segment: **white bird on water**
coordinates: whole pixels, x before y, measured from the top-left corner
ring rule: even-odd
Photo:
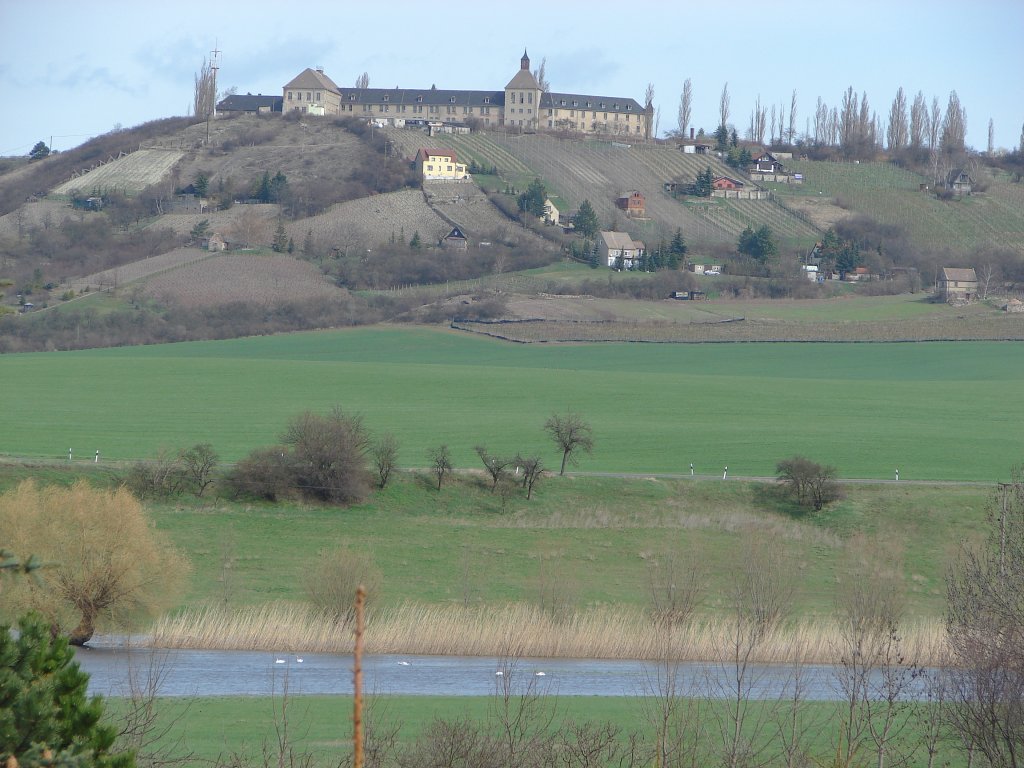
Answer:
[[[304,659],[302,657],[296,656],[296,662],[299,663],[303,663]]]
[[[400,661],[399,660],[398,665],[403,666],[410,666],[410,662],[406,661]]]
[[[500,670],[495,672],[495,676],[503,676],[504,672]]]
[[[276,664],[282,664],[286,663],[286,660],[282,658],[276,658],[275,661]]]
[[[537,671],[536,673],[535,671],[535,676],[546,676],[546,673],[542,671]]]

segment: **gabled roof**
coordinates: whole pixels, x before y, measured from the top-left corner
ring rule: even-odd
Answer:
[[[446,235],[444,239],[457,239],[466,240],[467,238],[459,228],[455,227]]]
[[[506,86],[505,89],[527,89],[540,90],[539,84],[533,74],[527,69],[524,68],[519,70]]]
[[[305,70],[284,86],[284,88],[319,88],[332,91],[336,93],[340,92],[338,86],[327,76],[320,70],[308,68]]]
[[[715,176],[712,180],[712,185],[718,182],[725,180],[731,182],[739,187],[745,186],[744,182],[735,178],[722,175],[720,176]]]
[[[970,282],[977,282],[976,271],[972,268],[942,268],[941,273],[941,279],[945,281]]]
[[[438,148],[432,149],[424,148],[420,148],[417,153],[416,157],[416,161],[422,161],[432,156],[449,157],[452,162],[456,162],[456,154],[454,150]]]
[[[633,241],[631,237],[627,233],[614,231],[601,231],[600,235],[607,248],[612,249],[632,249],[643,248],[643,243]]]
[[[968,181],[973,182],[973,180],[970,175],[962,168],[955,168],[949,172],[947,179],[950,184],[959,180],[962,175],[966,175]]]

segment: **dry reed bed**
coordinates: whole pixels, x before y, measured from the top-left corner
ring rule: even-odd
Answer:
[[[498,324],[461,321],[452,324],[454,328],[506,340],[520,342],[646,342],[650,343],[775,341],[782,342],[866,342],[1009,340],[1024,340],[1024,315],[1009,314],[1002,316],[995,314],[981,317],[909,319],[880,322],[802,322],[738,320],[734,322],[692,323],[617,321],[593,322],[511,321]]]
[[[734,630],[728,620],[716,618],[668,628],[640,611],[599,609],[553,616],[533,606],[516,604],[494,607],[430,606],[410,604],[371,611],[366,621],[366,652],[373,654],[504,656],[654,660],[715,661],[730,658]],[[192,609],[158,620],[149,638],[154,647],[350,653],[353,648],[351,626],[302,605],[273,604],[230,611],[218,608]],[[760,663],[839,663],[844,642],[841,625],[825,620],[800,620],[770,634],[757,648],[751,660]],[[945,657],[945,636],[943,623],[935,620],[908,625],[903,636],[904,657],[926,665],[938,664]]]

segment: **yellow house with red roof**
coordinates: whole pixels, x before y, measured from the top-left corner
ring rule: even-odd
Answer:
[[[449,149],[434,149],[420,148],[417,153],[415,160],[417,170],[422,180],[460,180],[469,178],[466,165],[457,162],[456,153]]]

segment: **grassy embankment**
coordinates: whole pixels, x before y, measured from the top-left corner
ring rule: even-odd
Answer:
[[[192,761],[223,759],[236,755],[260,759],[266,746],[275,762],[283,722],[281,713],[282,699],[222,697],[193,700],[161,700],[157,707],[162,719],[179,718],[160,743],[172,748],[172,754],[191,753]],[[500,702],[492,697],[428,697],[384,695],[374,697],[372,720],[386,731],[396,728],[396,748],[408,750],[437,720],[472,722],[498,729],[493,716]],[[293,696],[287,700],[288,742],[296,754],[310,755],[317,764],[333,765],[351,753],[351,697]],[[526,727],[541,727],[550,717],[553,729],[568,723],[610,723],[619,728],[619,739],[624,742],[631,732],[641,736],[641,749],[650,750],[655,746],[656,700],[633,697],[561,697],[545,700],[533,714]],[[841,714],[833,702],[804,702],[800,708],[800,737],[808,754],[822,765],[835,757]],[[719,761],[721,746],[717,728],[729,722],[725,704],[682,700],[677,705],[688,718],[680,725],[683,731],[704,729],[694,764],[707,765]],[[912,705],[898,715],[894,750],[913,754],[905,765],[926,767],[928,755],[923,746],[924,724],[931,714],[926,706]],[[763,730],[756,742],[768,744],[761,758],[775,755],[781,748],[777,730],[784,713],[777,702],[749,702],[747,734],[752,730],[750,723],[760,723]],[[943,737],[936,745],[941,763],[956,768],[967,765],[966,757],[954,742]],[[115,715],[120,712],[124,702],[113,698],[108,704]],[[871,744],[865,744],[860,756],[870,757]],[[701,710],[691,709],[699,702]],[[177,738],[183,741],[174,749]]]

